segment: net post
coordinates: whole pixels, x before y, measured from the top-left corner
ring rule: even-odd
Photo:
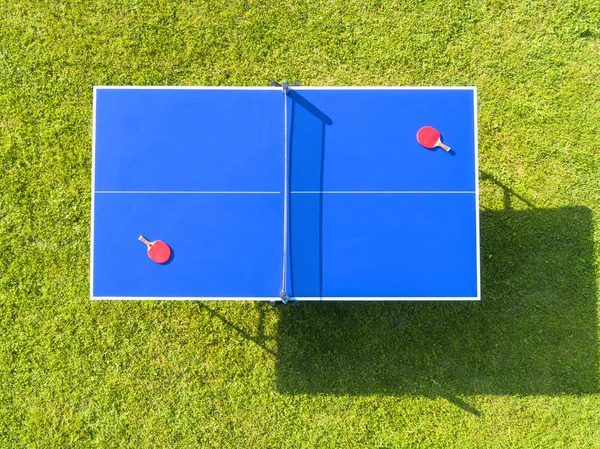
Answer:
[[[287,304],[289,302],[289,298],[288,294],[284,291],[282,291],[279,296],[283,304]]]
[[[281,84],[275,81],[271,81],[269,84],[270,87],[283,87],[285,91],[286,90],[290,88],[289,87],[288,81],[283,80]],[[293,87],[297,87],[301,85],[300,82],[296,81],[295,81],[291,83],[292,88]]]

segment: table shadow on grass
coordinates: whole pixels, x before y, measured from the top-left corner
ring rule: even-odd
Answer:
[[[479,413],[460,399],[460,395],[488,394],[509,395],[544,395],[585,394],[598,392],[598,334],[592,214],[586,207],[565,207],[554,209],[481,211],[481,246],[482,302],[424,302],[302,303],[300,307],[281,307],[278,327],[276,379],[278,390],[285,394],[329,394],[340,395],[411,394],[445,398],[475,415]]]

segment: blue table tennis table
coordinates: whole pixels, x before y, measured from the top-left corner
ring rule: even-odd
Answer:
[[[91,258],[91,298],[98,300],[281,300],[480,300],[476,90],[471,87],[271,87],[94,87]],[[437,128],[451,151],[425,149],[416,140],[417,130],[425,124]],[[158,264],[149,259],[139,236],[166,242],[174,251],[168,263]]]

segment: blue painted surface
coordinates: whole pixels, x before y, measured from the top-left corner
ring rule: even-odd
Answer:
[[[303,90],[291,91],[288,97],[289,199],[288,292],[294,297],[478,297],[473,92],[469,90]],[[283,194],[170,194],[95,193],[94,296],[191,297],[277,297],[282,284]],[[283,95],[281,90],[204,90],[98,89],[96,109],[96,191],[230,191],[283,192]],[[144,245],[136,239],[140,235],[169,242],[176,254],[168,264],[156,265],[147,258]],[[416,142],[416,131],[425,124],[438,128],[455,153],[426,150]],[[164,176],[149,176],[142,161],[152,161],[164,171]],[[154,205],[171,213],[158,219],[149,212]],[[401,191],[405,193],[355,193],[363,191]],[[418,191],[467,192],[463,193],[413,193]]]
[[[128,194],[118,195],[96,194],[95,246],[94,251],[94,296],[251,297],[277,296],[280,290],[282,267],[282,195],[140,195]],[[137,240],[140,234],[151,240],[162,240],[169,244],[174,253],[170,263],[163,265],[154,263],[147,257],[145,244]],[[164,215],[155,215],[154,209],[165,211]]]
[[[307,107],[298,106],[291,139],[305,132],[319,133],[315,121],[330,121],[325,126],[324,140],[321,146],[323,153],[323,190],[427,190],[474,191],[475,187],[473,91],[467,90],[350,90],[346,91],[302,90],[293,94],[302,99],[289,101],[307,105]],[[441,132],[443,141],[456,153],[452,156],[441,149],[429,150],[422,147],[416,140],[417,131],[424,125],[433,126]],[[298,182],[297,190],[305,190],[305,186]],[[296,152],[305,151],[300,145],[296,145]]]
[[[221,90],[98,89],[96,111],[96,190],[274,190],[281,191],[283,179],[283,104],[282,93],[277,91]]]
[[[475,196],[470,194],[460,195],[435,194],[423,195],[404,194],[400,195],[378,194],[363,195],[347,194],[308,194],[292,196],[293,211],[291,225],[291,295],[301,297],[325,296],[331,297],[477,297],[477,258],[475,208]],[[315,213],[321,207],[322,215]]]

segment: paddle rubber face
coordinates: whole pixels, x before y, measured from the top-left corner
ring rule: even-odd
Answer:
[[[423,146],[429,149],[433,149],[438,143],[441,137],[440,132],[433,128],[429,126],[421,127],[417,133],[417,141]]]
[[[162,241],[158,240],[151,244],[151,245],[148,249],[148,255],[154,262],[162,264],[166,262],[170,259],[171,255],[171,250],[169,246]]]
[[[148,248],[147,253],[150,259],[157,263],[161,264],[165,263],[170,259],[171,255],[171,249],[167,244],[162,241],[158,240],[151,242],[146,239],[140,235],[139,240],[146,244]]]

